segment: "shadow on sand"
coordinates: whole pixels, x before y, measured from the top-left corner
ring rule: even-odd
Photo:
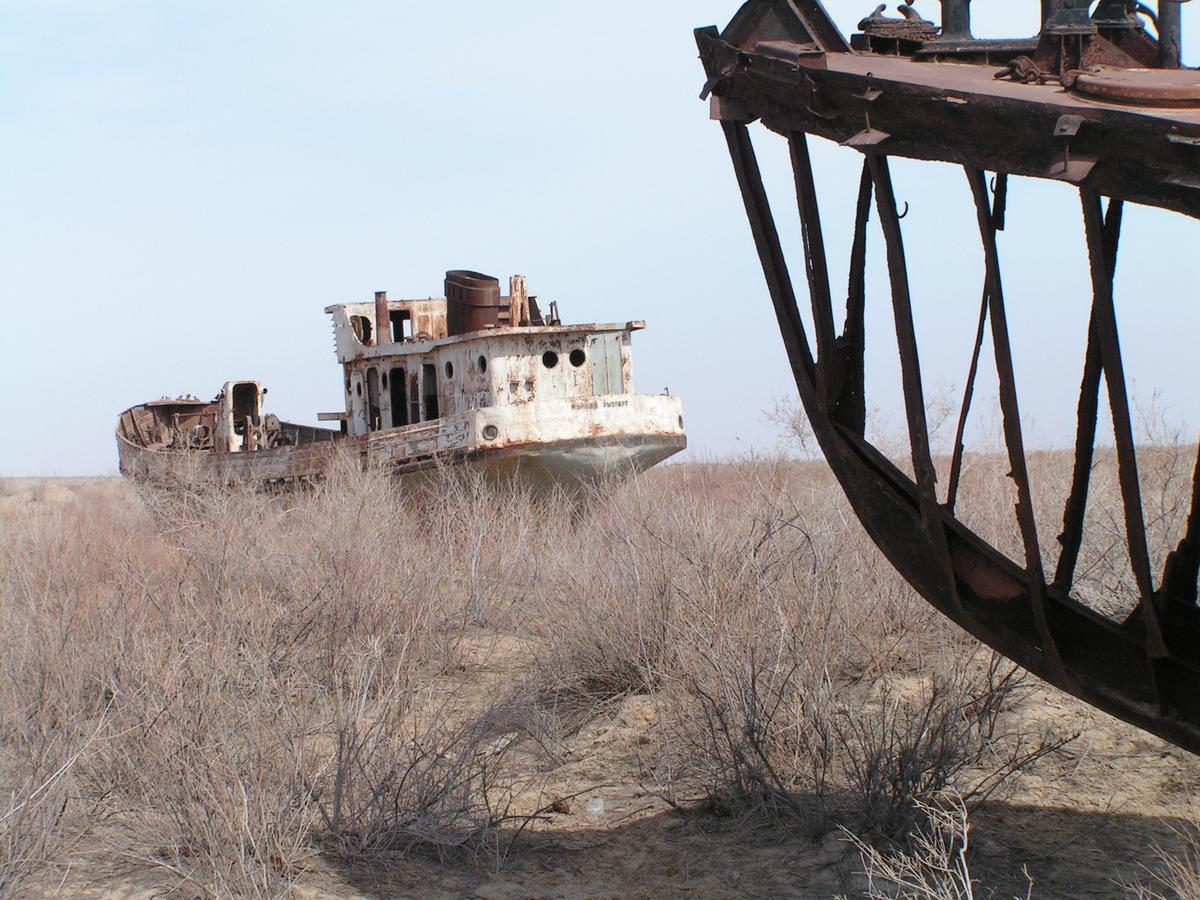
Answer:
[[[865,882],[858,852],[836,831],[817,839],[776,828],[755,827],[709,814],[668,811],[608,827],[589,825],[582,815],[557,817],[555,828],[522,833],[498,868],[494,860],[454,858],[438,860],[427,855],[412,855],[392,866],[380,867],[345,857],[328,858],[331,868],[364,897],[590,898],[630,897],[787,897],[820,898],[861,893]],[[1146,868],[1155,866],[1154,846],[1175,847],[1182,821],[1118,811],[1086,811],[1038,807],[995,800],[972,814],[971,867],[980,897],[1025,897],[1032,878],[1034,898],[1121,897],[1124,885],[1150,878]],[[572,818],[582,824],[578,829],[563,825]]]

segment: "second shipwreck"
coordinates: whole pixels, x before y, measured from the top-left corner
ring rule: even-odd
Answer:
[[[587,482],[638,473],[686,448],[682,409],[678,397],[634,393],[631,337],[645,322],[562,325],[554,302],[543,313],[522,276],[511,277],[508,295],[502,295],[498,279],[472,271],[456,270],[446,273],[444,298],[395,301],[379,291],[373,302],[330,305],[338,361],[342,368],[345,409],[317,416],[338,428],[292,424],[264,412],[264,387],[255,380],[228,381],[213,401],[170,397],[134,406],[120,414],[116,432],[122,474],[159,481],[178,480],[181,467],[194,476],[268,484],[320,477],[342,450],[358,455],[365,465],[381,465],[401,475],[453,464],[474,467],[491,476],[516,478],[537,490],[574,490]]]

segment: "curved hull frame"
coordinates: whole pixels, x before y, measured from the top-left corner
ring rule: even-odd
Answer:
[[[1007,158],[995,148],[970,144],[998,124],[989,114],[1049,116],[1029,103],[979,104],[974,119],[964,118],[963,102],[947,103],[948,87],[880,89],[870,69],[904,71],[896,60],[849,53],[826,40],[813,22],[824,14],[815,0],[789,4],[814,43],[784,46],[805,63],[779,64],[779,46],[756,45],[753,30],[772,0],[751,0],[730,26],[736,46],[709,27],[696,34],[714,100],[801,401],[824,455],[861,522],[891,563],[928,602],[980,640],[1047,681],[1095,706],[1191,751],[1200,754],[1200,615],[1195,602],[1200,566],[1200,476],[1194,481],[1186,533],[1165,560],[1158,588],[1152,575],[1112,292],[1124,199],[1198,214],[1197,195],[1144,178],[1121,181],[1136,154],[1120,143],[1111,150],[1116,163],[1078,180],[1094,303],[1080,394],[1074,472],[1063,515],[1062,552],[1053,573],[1045,571],[1034,519],[995,234],[1003,227],[1006,178],[1010,171],[1033,175],[1034,142],[1053,152],[1052,127],[1043,138],[1015,141]],[[902,232],[887,159],[890,154],[961,163],[976,212],[986,273],[977,335],[945,501],[936,493]],[[1016,517],[1025,557],[1017,562],[988,544],[954,515],[965,426],[983,339],[989,331],[995,351],[1006,451],[1017,493]],[[1139,594],[1136,611],[1123,622],[1105,617],[1070,596],[1092,466],[1102,373],[1113,418],[1128,551]],[[864,329],[866,229],[873,205],[883,233],[914,478],[903,472],[865,439]],[[830,280],[807,140],[808,133],[839,139],[863,153],[843,331],[835,333]],[[789,142],[814,328],[810,344],[747,127],[759,118]],[[1140,117],[1131,145],[1157,133],[1163,155],[1178,152],[1166,135],[1195,132],[1194,112],[1183,123]],[[948,109],[959,118],[959,130],[939,131],[936,124]],[[1107,113],[1114,141],[1123,136],[1120,111]],[[984,167],[997,169],[995,199],[990,199]],[[910,63],[919,80],[936,64]],[[881,129],[876,107],[893,116]],[[1116,195],[1102,207],[1101,187]]]

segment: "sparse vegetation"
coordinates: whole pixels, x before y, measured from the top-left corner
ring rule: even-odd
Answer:
[[[71,501],[6,485],[0,516],[0,894],[30,894],[104,875],[216,896],[286,896],[298,886],[342,877],[392,879],[416,858],[487,872],[512,864],[544,834],[609,826],[621,820],[586,818],[582,803],[618,776],[642,797],[630,815],[737,822],[737,832],[818,847],[845,828],[858,836],[874,890],[922,854],[943,853],[946,879],[966,865],[966,815],[979,801],[1017,791],[1022,772],[1078,770],[1091,750],[1075,751],[1071,722],[1026,714],[1037,686],[942,620],[879,558],[821,464],[766,458],[665,468],[627,485],[596,491],[587,513],[449,472],[425,488],[348,466],[310,490],[275,494],[211,486],[187,493],[139,492],[121,481],[73,484]],[[1007,525],[1002,475],[980,464],[966,469],[964,491],[1001,545]],[[594,763],[612,723],[628,720],[629,749],[619,762]],[[946,839],[946,792],[962,797],[960,839]],[[1061,479],[1059,459],[1039,457],[1039,479]],[[1172,474],[1191,453],[1178,451],[1163,463]],[[965,868],[959,891],[918,896],[971,896]],[[1174,520],[1168,488],[1162,495],[1163,522]],[[857,863],[837,867],[845,892]]]

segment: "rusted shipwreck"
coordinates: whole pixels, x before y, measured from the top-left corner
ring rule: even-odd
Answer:
[[[213,401],[170,397],[132,407],[121,414],[115,428],[122,474],[168,483],[212,479],[270,485],[321,477],[339,452],[403,476],[448,465],[467,465],[495,478],[518,478],[536,490],[574,490],[597,479],[620,477],[645,470],[687,446],[679,398],[634,393],[631,336],[646,323],[562,325],[554,302],[543,312],[521,276],[511,278],[509,295],[502,296],[498,280],[473,271],[450,271],[445,278],[445,298],[392,301],[381,291],[372,303],[330,305],[337,357],[343,369],[345,410],[318,414],[318,421],[337,421],[337,429],[294,424],[264,412],[265,387],[253,380],[227,382]]]
[[[1012,40],[976,40],[971,33],[969,0],[941,0],[940,24],[905,3],[891,16],[882,5],[859,22],[859,32],[847,41],[817,0],[749,0],[724,29],[700,28],[695,33],[706,76],[702,94],[723,131],[799,394],[825,456],[868,532],[898,570],[929,602],[979,639],[1048,681],[1094,705],[1194,752],[1200,752],[1200,612],[1196,605],[1200,557],[1200,463],[1185,532],[1164,559],[1151,559],[1140,494],[1138,466],[1114,306],[1113,282],[1124,203],[1135,202],[1200,217],[1200,72],[1180,65],[1180,5],[1161,0],[1156,11],[1134,0],[1042,0],[1040,33]],[[1054,179],[1077,186],[1093,300],[1081,373],[1073,478],[1064,500],[1059,555],[1051,572],[1042,554],[1032,503],[997,245],[1010,175]],[[930,445],[902,230],[889,167],[890,155],[955,164],[964,168],[963,197],[974,204],[985,272],[978,323],[948,478],[938,485]],[[971,530],[957,514],[963,436],[984,338],[991,332],[1008,463],[1016,489],[1015,523],[1024,549],[1020,559],[1009,558]],[[1111,410],[1124,513],[1124,537],[1138,595],[1135,611],[1119,620],[1102,614],[1072,595],[1094,455],[1101,381]],[[867,230],[874,205],[885,248],[913,475],[894,464],[866,437],[864,372]],[[809,134],[828,139],[862,154],[844,317],[836,314],[809,149]],[[805,261],[804,280],[814,327],[806,329],[751,141],[755,121],[789,144]]]

